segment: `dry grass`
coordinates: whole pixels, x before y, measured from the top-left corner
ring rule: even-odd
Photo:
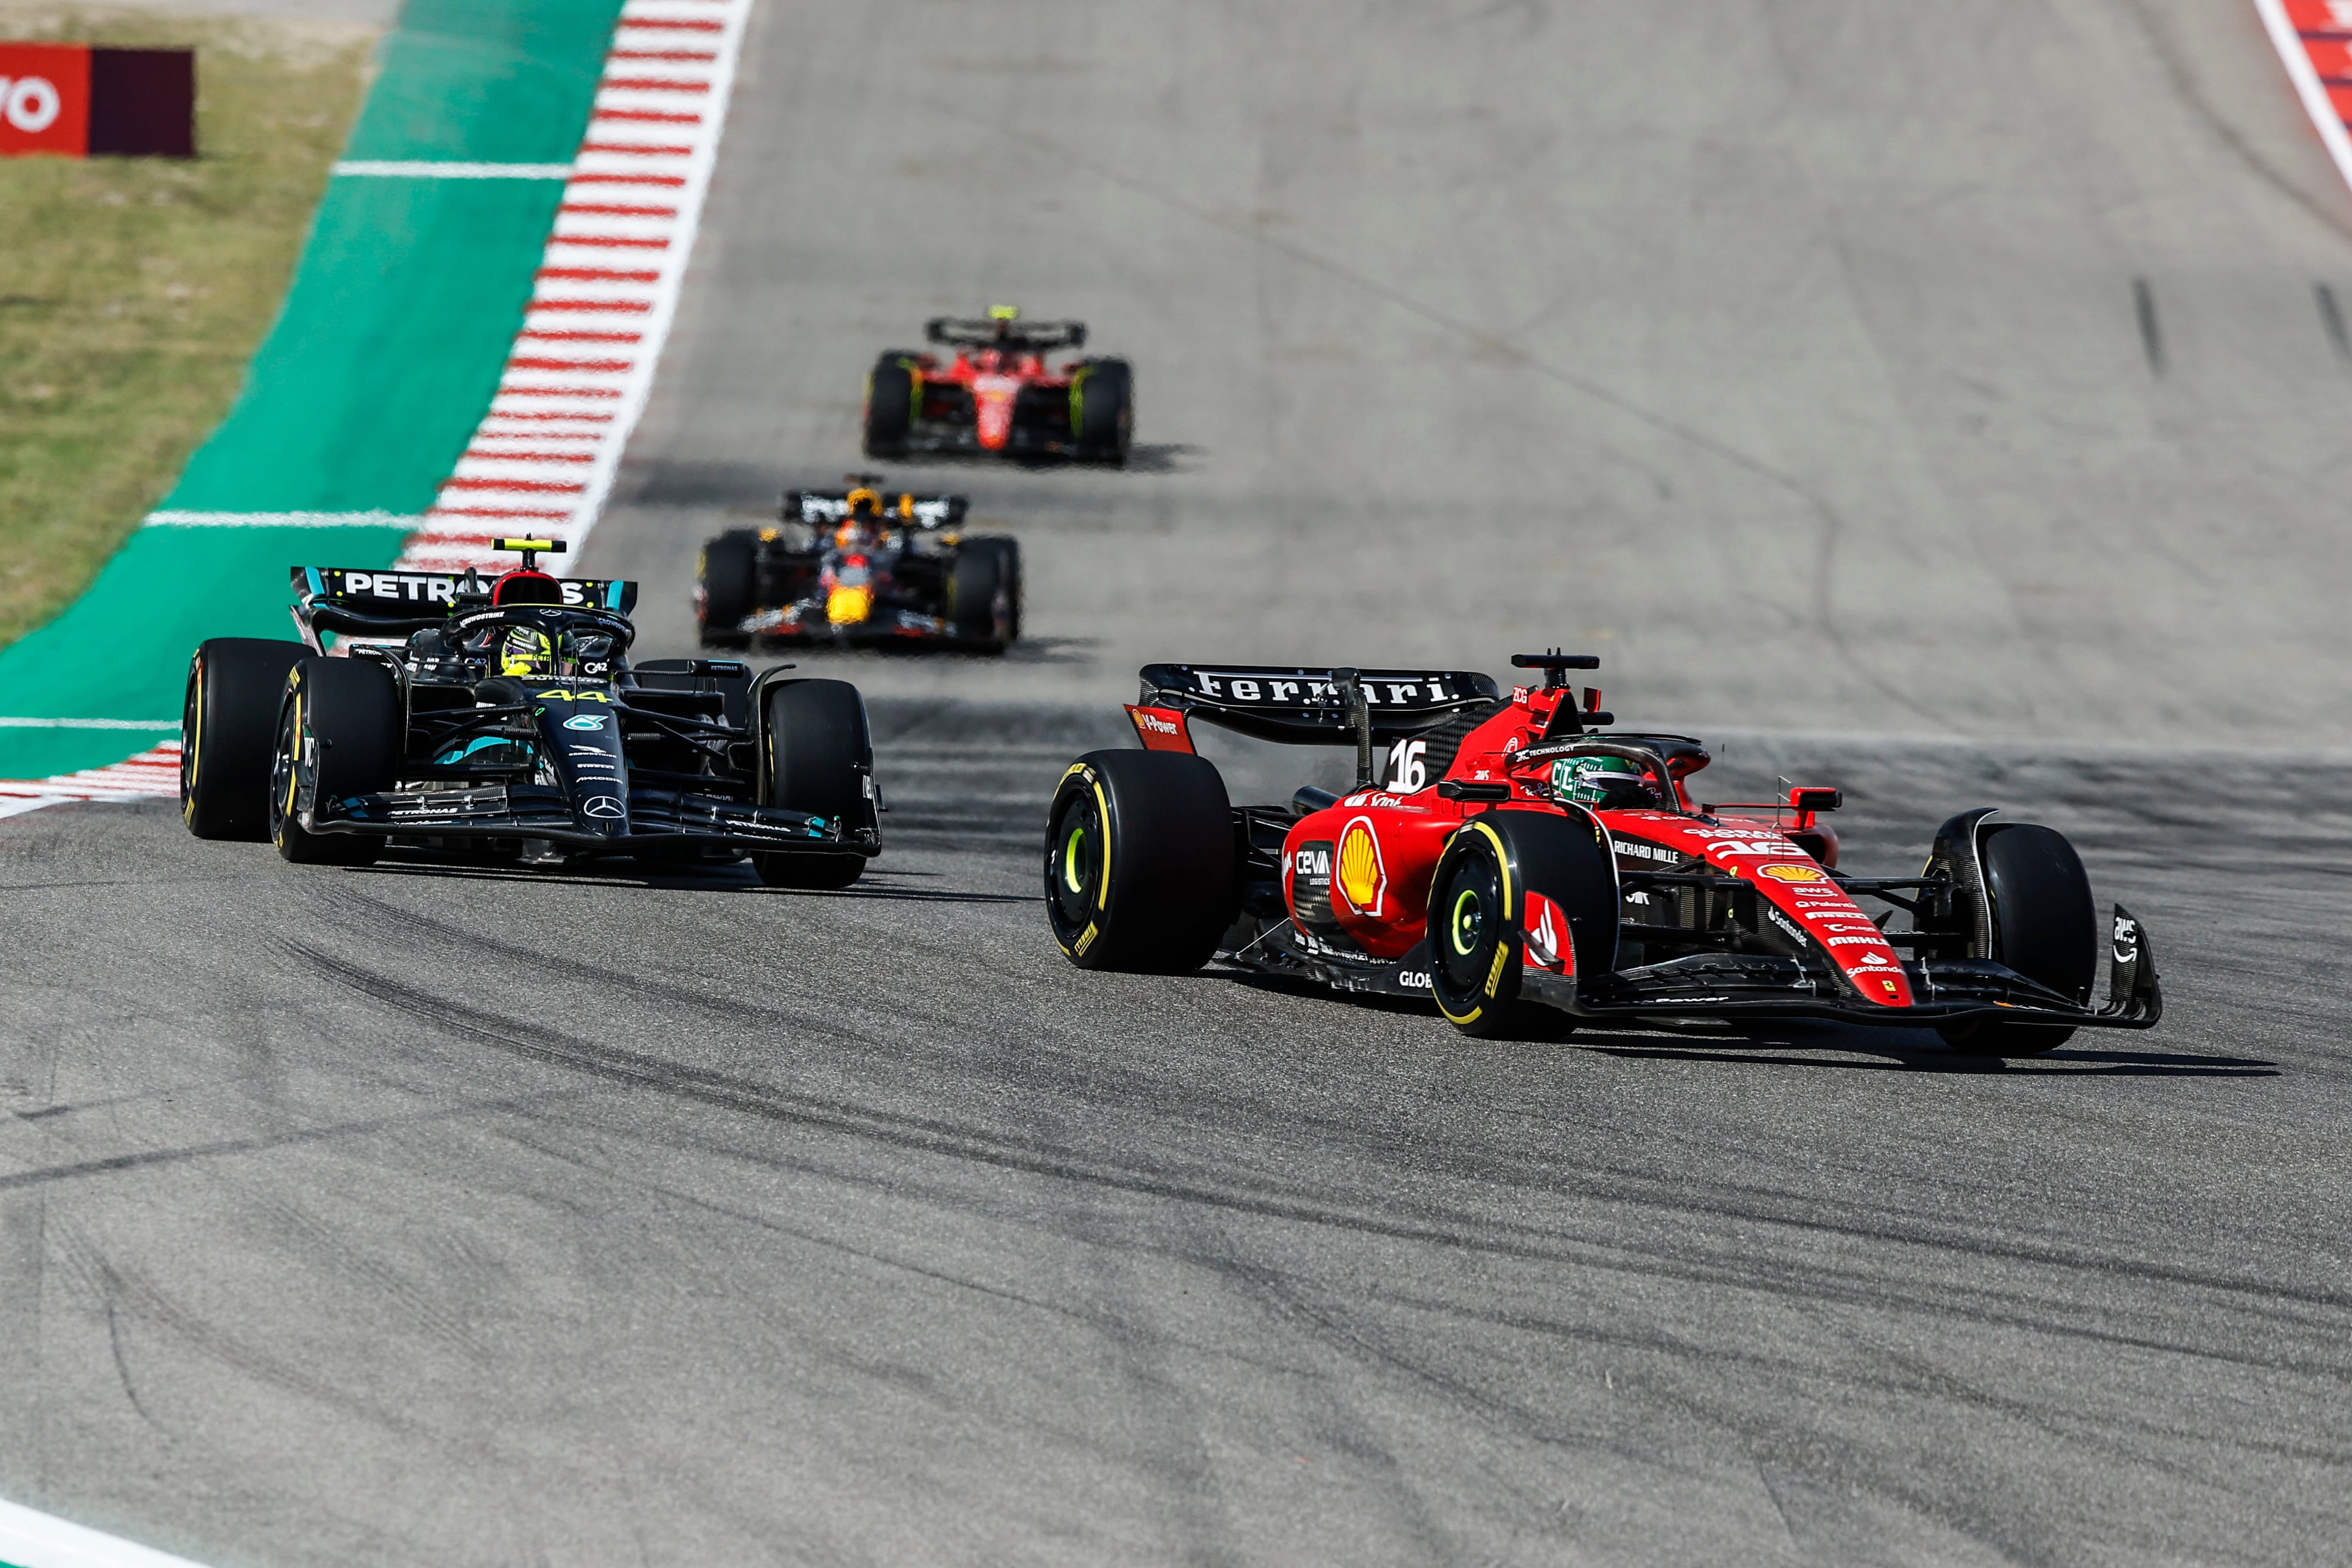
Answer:
[[[188,455],[228,411],[247,361],[277,312],[313,208],[364,92],[373,31],[349,25],[231,18],[0,0],[0,37],[134,45],[193,45],[198,49],[198,160],[0,159],[0,205],[10,233],[0,256],[0,646],[46,621],[75,597],[142,516],[169,489]]]

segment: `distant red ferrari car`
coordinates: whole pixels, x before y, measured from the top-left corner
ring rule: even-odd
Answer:
[[[1085,345],[1087,326],[1076,321],[1023,323],[1013,307],[993,307],[985,319],[933,319],[925,326],[928,341],[954,348],[951,361],[920,350],[886,350],[868,375],[864,413],[864,445],[868,456],[887,460],[920,452],[999,454],[1018,457],[1063,457],[1118,465],[1129,459],[1133,419],[1133,381],[1126,360],[1087,357],[1051,366],[1048,355]]]
[[[2047,1051],[2084,1026],[2149,1028],[2163,1011],[2153,956],[2142,926],[2119,905],[2101,921],[2077,853],[2054,830],[1973,809],[1945,822],[1917,877],[1864,879],[1837,871],[1837,838],[1818,817],[1841,803],[1836,789],[1802,788],[1765,805],[1695,803],[1685,782],[1710,757],[1688,737],[1610,730],[1596,691],[1578,702],[1560,673],[1599,661],[1559,653],[1514,656],[1513,665],[1546,671],[1544,685],[1503,694],[1486,675],[1467,672],[1149,665],[1130,716],[1145,749],[1090,752],[1064,774],[1049,813],[1045,868],[1049,924],[1065,954],[1082,968],[1183,970],[1220,955],[1237,966],[1353,991],[1433,998],[1443,1017],[1468,1034],[1499,1033],[1529,1003],[1559,1010],[1564,1023],[1812,1019],[1934,1030],[1958,1051],[1999,1057]],[[1346,795],[1303,786],[1286,805],[1233,807],[1215,766],[1192,752],[1194,720],[1276,742],[1357,745],[1357,785]],[[2092,994],[2105,956],[2106,997]],[[1874,920],[1857,898],[1889,906]]]

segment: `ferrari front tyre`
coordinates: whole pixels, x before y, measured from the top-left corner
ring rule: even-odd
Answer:
[[[1072,432],[1083,457],[1124,465],[1130,453],[1133,416],[1133,385],[1131,369],[1124,360],[1104,359],[1089,361],[1074,374],[1070,391]]]
[[[758,536],[748,530],[732,530],[707,541],[698,559],[696,594],[697,621],[700,646],[735,650],[748,646],[751,639],[741,629],[741,624],[757,608]]]
[[[1524,810],[1491,810],[1470,821],[1449,840],[1432,879],[1427,920],[1433,996],[1445,1019],[1465,1034],[1488,1039],[1510,1032],[1519,1008],[1530,894],[1538,894],[1558,910],[1568,929],[1540,929],[1538,937],[1555,950],[1571,954],[1576,975],[1606,973],[1616,966],[1618,894],[1612,851],[1596,820],[1582,811],[1561,814]]]
[[[220,638],[205,641],[192,658],[184,692],[179,793],[184,822],[194,837],[261,841],[268,835],[270,788],[279,712],[290,670],[310,653],[302,643],[269,639]]]
[[[2095,899],[2079,855],[2061,832],[2038,824],[1990,822],[1980,829],[1979,849],[1991,932],[1991,959],[2080,1005],[2088,1005],[2101,946]],[[1938,1032],[1955,1050],[1967,1054],[1997,1057],[2032,1056],[2057,1048],[2075,1032],[2071,1026],[2013,1023],[1995,1017],[1938,1027]]]
[[[900,359],[887,356],[869,371],[864,413],[864,452],[868,457],[893,458],[904,456],[919,387],[915,371]]]
[[[838,680],[803,679],[773,683],[765,689],[763,730],[765,804],[838,822],[846,831],[872,826],[877,819],[869,794],[873,756],[868,717],[857,687]],[[854,884],[865,870],[866,857],[856,852],[757,852],[751,857],[762,882],[771,886],[807,890],[838,890]]]
[[[394,783],[404,746],[404,722],[398,686],[389,668],[372,659],[312,657],[296,664],[287,682],[273,771],[268,822],[271,840],[283,859],[297,863],[364,865],[378,858],[383,840],[374,833],[318,833],[304,827],[297,812],[299,792],[307,785],[314,803],[314,819],[332,802],[384,790]]]
[[[1087,969],[1172,973],[1197,970],[1213,956],[1235,913],[1235,838],[1229,797],[1215,766],[1195,755],[1107,749],[1087,754],[1065,771],[1049,811],[1044,868],[1049,924],[1057,943],[1070,961]]]

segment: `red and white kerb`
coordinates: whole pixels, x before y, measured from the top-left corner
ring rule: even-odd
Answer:
[[[539,268],[532,298],[488,413],[397,562],[397,570],[444,570],[511,564],[488,548],[495,538],[524,532],[567,542],[575,555],[599,515],[625,444],[648,396],[661,346],[672,319],[721,132],[750,0],[627,0],[620,15],[591,119]]]

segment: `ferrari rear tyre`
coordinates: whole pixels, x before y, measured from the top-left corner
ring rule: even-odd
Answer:
[[[279,715],[290,670],[311,653],[300,642],[222,637],[203,642],[192,659],[185,687],[180,771],[180,796],[184,823],[197,838],[258,841],[268,837],[270,787]]]
[[[896,458],[905,455],[918,388],[915,371],[895,356],[885,356],[869,373],[864,413],[864,452],[869,457],[880,459]]]
[[[1990,822],[1979,830],[1979,851],[1990,915],[1992,960],[2084,1006],[2088,1004],[2101,947],[2094,894],[2078,854],[2061,832],[2038,824]],[[1944,1026],[1937,1031],[1956,1051],[1973,1055],[2013,1057],[2039,1054],[2064,1043],[2074,1031],[2073,1027],[2013,1023],[1992,1018]]]
[[[763,765],[766,805],[839,821],[846,831],[873,826],[876,817],[869,794],[873,756],[867,713],[856,686],[838,680],[805,679],[772,683],[764,693]],[[771,886],[807,890],[835,890],[848,887],[861,877],[867,858],[854,852],[757,852],[751,857],[762,882]]]
[[[1133,388],[1131,369],[1126,361],[1115,359],[1094,360],[1080,368],[1071,385],[1071,429],[1083,457],[1123,466],[1130,453],[1133,416]]]
[[[985,645],[990,652],[1000,652],[1018,636],[1021,572],[1017,542],[1010,538],[984,538],[965,540],[949,573],[948,594],[950,616],[961,639]],[[1004,612],[1000,622],[1000,601]]]
[[[1108,749],[1086,754],[1064,774],[1050,808],[1044,868],[1049,924],[1066,956],[1082,968],[1173,974],[1198,969],[1213,957],[1235,913],[1235,841],[1230,800],[1217,768],[1205,759],[1188,754]]]
[[[307,784],[319,809],[331,801],[388,789],[395,780],[404,744],[404,720],[397,685],[389,668],[372,659],[313,657],[298,664],[288,679],[269,802],[269,836],[283,859],[295,863],[364,865],[376,860],[384,841],[373,833],[316,833],[305,828],[295,812],[299,788]]]
[[[1484,1039],[1511,1033],[1517,1025],[1523,972],[1528,943],[1530,894],[1542,894],[1567,925],[1537,925],[1538,949],[1573,955],[1574,973],[1605,973],[1616,965],[1618,900],[1612,852],[1594,819],[1580,811],[1567,815],[1523,810],[1492,810],[1475,818],[1450,839],[1433,876],[1428,912],[1432,991],[1442,1015],[1461,1032]]]
[[[751,638],[740,630],[740,623],[757,609],[758,538],[750,530],[732,530],[705,543],[698,565],[696,601],[699,643],[706,648],[740,649],[749,646]]]

